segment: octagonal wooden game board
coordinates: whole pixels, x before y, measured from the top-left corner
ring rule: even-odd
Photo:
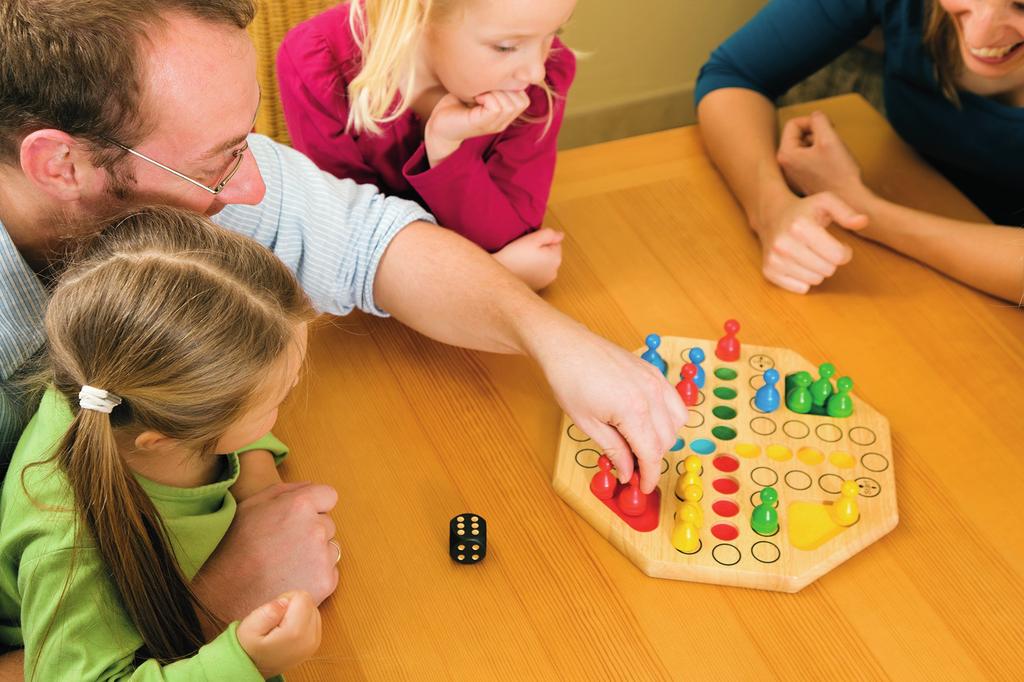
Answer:
[[[784,401],[775,412],[765,414],[754,406],[755,390],[763,385],[762,372],[773,367],[779,371],[781,393],[785,376],[804,369],[817,377],[817,368],[792,350],[744,344],[737,362],[723,362],[715,356],[715,341],[663,336],[659,353],[669,363],[668,376],[674,385],[692,347],[704,349],[706,382],[680,436],[682,447],[666,454],[661,466],[659,517],[651,517],[654,530],[635,530],[643,524],[616,511],[615,501],[603,502],[590,491],[590,481],[598,469],[599,447],[564,415],[553,480],[554,487],[566,502],[646,574],[655,577],[791,592],[796,592],[889,532],[898,522],[892,449],[888,421],[853,393],[854,413],[846,418],[789,412]],[[670,542],[678,501],[673,491],[687,455],[700,454],[703,495],[699,549],[690,555],[678,551]],[[771,485],[778,491],[779,531],[768,538],[751,530],[750,518],[763,487]],[[832,524],[828,512],[844,480],[857,480],[860,518],[849,528]]]

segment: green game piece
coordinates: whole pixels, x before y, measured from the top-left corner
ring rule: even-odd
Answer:
[[[838,392],[831,396],[828,400],[826,408],[828,416],[835,418],[843,418],[848,417],[852,414],[854,407],[852,398],[849,394],[853,387],[853,380],[849,377],[842,377],[837,382]]]
[[[794,388],[787,394],[786,401],[787,406],[790,411],[801,414],[806,414],[811,411],[813,404],[813,399],[809,387],[812,381],[811,375],[807,371],[802,371],[793,376],[793,380]]]
[[[810,389],[814,405],[820,407],[824,407],[828,398],[833,394],[833,389],[831,381],[831,377],[835,374],[835,368],[833,364],[829,363],[825,363],[819,366],[819,379],[812,384]]]
[[[770,486],[763,488],[760,494],[761,503],[754,508],[751,518],[751,528],[757,533],[764,536],[770,536],[775,534],[778,530],[778,513],[774,506],[778,498],[777,492],[773,487]]]

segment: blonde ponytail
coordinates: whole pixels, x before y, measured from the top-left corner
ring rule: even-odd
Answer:
[[[65,471],[82,520],[91,531],[97,547],[117,586],[126,612],[139,630],[149,655],[167,663],[189,654],[205,644],[198,613],[214,624],[219,621],[198,599],[176,561],[160,515],[119,454],[109,415],[91,410],[80,409],[57,453],[56,462]]]

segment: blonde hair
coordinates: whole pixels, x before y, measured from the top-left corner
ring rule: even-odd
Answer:
[[[426,24],[440,21],[452,14],[460,0],[349,0],[349,19],[350,29],[362,57],[359,72],[349,84],[347,90],[349,110],[347,128],[356,132],[368,132],[375,135],[381,134],[381,124],[393,122],[405,113],[411,104],[408,98],[415,84],[416,47]],[[554,95],[546,81],[539,84],[545,94],[548,106],[545,126],[542,136],[547,133],[552,124]],[[530,124],[544,120],[530,117],[520,117]]]
[[[959,51],[959,39],[952,18],[942,7],[939,0],[925,0],[925,23],[923,33],[923,42],[935,64],[935,75],[944,96],[955,105],[959,107],[960,101],[955,82],[963,66]]]
[[[73,494],[79,533],[90,532],[149,655],[165,663],[194,653],[204,642],[199,615],[217,624],[218,619],[201,604],[178,565],[162,519],[118,452],[114,431],[139,432],[151,429],[210,455],[219,438],[257,398],[266,372],[293,342],[296,325],[313,317],[313,309],[292,273],[268,250],[252,240],[219,228],[197,214],[169,208],[144,208],[119,218],[80,254],[58,282],[46,312],[49,381],[67,399],[74,417],[53,459],[65,474]],[[84,384],[114,392],[123,402],[109,414],[79,408],[77,395]]]

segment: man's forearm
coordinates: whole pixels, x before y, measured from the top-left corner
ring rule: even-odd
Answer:
[[[1009,301],[1020,303],[1024,295],[1024,230],[1008,227],[959,221],[902,206],[870,194],[853,204],[869,216],[869,226],[861,232],[862,236],[884,244],[971,286]]]
[[[386,251],[376,275],[374,296],[378,305],[403,323],[438,341],[467,348],[499,353],[523,353],[536,357],[547,332],[578,324],[548,305],[522,282],[480,248],[449,230],[421,222],[410,224],[396,236]]]
[[[411,327],[442,342],[485,351],[527,354],[540,365],[556,399],[572,420],[596,442],[611,459],[624,483],[634,472],[634,454],[638,463],[642,490],[649,493],[657,484],[662,458],[686,421],[686,410],[678,394],[654,367],[589,330],[549,305],[489,255],[455,233],[424,223],[415,223],[402,230],[389,245],[375,278],[375,297],[377,304]]]

